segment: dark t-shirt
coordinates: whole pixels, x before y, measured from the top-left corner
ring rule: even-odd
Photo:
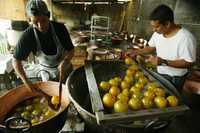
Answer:
[[[24,32],[20,38],[16,46],[14,53],[14,57],[19,60],[25,60],[29,55],[32,51],[35,55],[37,49],[37,45],[36,40],[32,26],[29,26]],[[49,28],[48,32],[44,34],[45,33],[42,33],[37,30],[36,29],[40,42],[42,51],[47,55],[55,55],[57,51],[56,45],[54,42],[51,31],[51,28]],[[55,30],[56,34],[65,50],[69,51],[74,48],[69,34],[64,24],[59,23],[55,22],[52,22],[53,25]]]

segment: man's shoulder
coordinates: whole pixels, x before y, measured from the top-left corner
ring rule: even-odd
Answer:
[[[158,38],[162,37],[162,34],[160,34],[156,32],[153,33],[151,38]]]
[[[187,29],[183,27],[182,27],[179,33],[179,37],[178,35],[179,39],[182,39],[181,45],[185,45],[183,44],[187,45],[190,45],[191,47],[191,44],[196,45],[196,39],[194,35]]]
[[[34,33],[33,32],[33,28],[34,27],[30,26],[26,28],[23,33],[26,34]]]
[[[64,24],[64,23],[52,21],[51,22],[53,25],[57,34],[64,33],[68,30],[67,29]]]
[[[34,35],[33,27],[31,26],[30,26],[24,30],[21,37],[20,38],[24,40],[24,39],[28,38],[32,38]]]
[[[64,25],[64,23],[53,21],[51,21],[52,24],[57,27],[63,27]]]
[[[33,28],[34,27],[30,26],[26,28],[23,32],[19,39],[18,43],[21,42],[19,43],[26,41],[24,40],[29,40],[34,37],[34,33]]]
[[[180,30],[180,35],[182,35],[184,37],[190,37],[194,38],[194,36],[189,30],[184,27],[183,26]]]

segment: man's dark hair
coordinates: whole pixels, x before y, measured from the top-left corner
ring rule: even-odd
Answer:
[[[158,20],[160,23],[165,24],[166,21],[174,22],[174,14],[171,8],[165,5],[160,5],[154,9],[151,13],[149,18],[151,19],[149,20]]]

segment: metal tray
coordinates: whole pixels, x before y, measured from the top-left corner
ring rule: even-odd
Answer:
[[[184,105],[180,96],[175,87],[168,81],[157,74],[149,71],[145,69],[141,66],[139,64],[139,69],[141,69],[144,73],[146,75],[152,80],[155,80],[168,94],[172,94],[178,97],[179,101],[179,105],[176,107],[168,107],[160,109],[156,108],[139,110],[137,111],[131,111],[131,110],[125,113],[106,113],[101,100],[100,93],[98,89],[98,84],[102,81],[108,80],[111,78],[115,76],[119,76],[123,77],[128,66],[125,63],[121,61],[86,61],[85,69],[86,77],[88,85],[93,112],[95,113],[98,125],[99,124],[106,124],[130,122],[143,120],[154,119],[170,119],[175,117],[175,116],[183,114],[185,111],[189,110],[188,106]]]

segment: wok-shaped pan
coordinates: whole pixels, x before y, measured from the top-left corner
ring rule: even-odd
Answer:
[[[6,128],[6,125],[5,120],[7,116],[7,114],[11,111],[14,106],[23,101],[30,98],[40,95],[33,92],[29,92],[25,87],[25,85],[21,85],[16,88],[12,89],[7,93],[4,95],[0,97],[0,132],[4,132],[8,133],[13,132],[19,132],[21,133],[26,130],[20,130],[13,131],[12,129]],[[61,104],[61,108],[56,115],[49,119],[43,122],[37,124],[30,127],[29,131],[32,133],[43,133],[48,131],[49,132],[50,131],[54,133],[59,132],[63,126],[67,117],[67,108],[70,102],[68,98],[68,94],[65,88],[62,92]],[[58,96],[59,94],[59,83],[57,82],[50,81],[46,82],[38,82],[34,84],[36,86],[41,89],[42,89],[42,91],[51,96]],[[64,84],[63,87],[64,89]]]

